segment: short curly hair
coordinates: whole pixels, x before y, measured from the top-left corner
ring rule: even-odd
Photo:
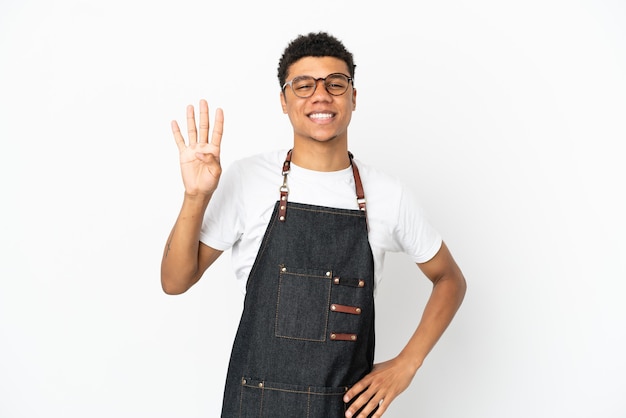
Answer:
[[[342,42],[335,37],[325,32],[312,32],[306,35],[300,35],[291,41],[285,49],[278,65],[278,79],[281,90],[285,83],[288,70],[293,63],[304,57],[334,57],[342,60],[346,63],[350,73],[350,77],[354,78],[355,67],[353,56],[345,47]]]

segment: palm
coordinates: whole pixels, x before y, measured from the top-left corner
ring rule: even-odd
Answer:
[[[210,144],[208,140],[209,127],[208,106],[206,100],[200,100],[200,112],[199,135],[196,126],[193,106],[187,106],[187,124],[189,140],[187,145],[176,121],[172,121],[172,129],[179,151],[181,172],[186,193],[195,195],[200,194],[211,194],[217,187],[221,173],[220,156],[220,147],[223,128],[223,113],[221,109],[217,109],[215,117],[215,125],[212,131]]]
[[[219,148],[208,144],[196,144],[186,147],[180,154],[180,161],[183,183],[187,192],[192,194],[199,193],[211,193],[217,186],[221,172],[219,160]],[[197,153],[203,154],[208,161],[201,160],[197,157]]]

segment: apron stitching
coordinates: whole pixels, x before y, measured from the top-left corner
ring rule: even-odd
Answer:
[[[265,389],[265,385],[262,385],[261,388],[261,394],[260,407],[259,416],[262,416],[263,407],[264,393]]]
[[[310,387],[308,387],[307,396],[307,418],[310,417],[310,404],[311,398]]]
[[[357,213],[348,213],[336,211],[327,210],[313,209],[300,208],[294,207],[290,207],[291,210],[297,210],[310,212],[319,213],[324,213],[340,215],[347,216],[351,216],[361,218],[365,217],[364,216],[361,212]]]
[[[239,417],[241,417],[243,410],[243,397],[244,385],[242,380],[242,382],[240,392],[240,400],[239,413]]]
[[[278,333],[279,311],[279,305],[282,286],[282,280],[283,276],[282,271],[279,274],[279,279],[278,292],[275,313],[275,336],[281,338],[293,340],[303,341],[326,342],[327,338],[328,325],[329,317],[329,312],[327,309],[325,312],[323,338],[321,339],[308,338],[288,336],[282,335]],[[308,277],[312,277],[318,280],[321,279],[326,279],[330,280],[331,275],[330,277],[324,276],[316,276],[308,274],[296,273],[288,273],[294,276]],[[330,304],[332,289],[332,285],[328,287],[327,306]],[[285,267],[282,264],[281,267]]]

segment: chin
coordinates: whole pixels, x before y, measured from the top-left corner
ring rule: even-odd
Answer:
[[[327,135],[312,135],[308,138],[316,142],[319,142],[323,143],[328,142],[332,142],[340,138],[336,135],[331,135],[325,134]]]

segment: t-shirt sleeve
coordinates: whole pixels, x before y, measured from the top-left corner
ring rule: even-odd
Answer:
[[[398,216],[394,235],[401,250],[410,256],[415,263],[423,263],[428,261],[437,254],[442,244],[442,238],[440,234],[427,219],[423,209],[414,193],[409,189],[405,187],[402,190],[398,210]]]
[[[243,206],[240,204],[241,188],[242,184],[240,167],[236,162],[227,169],[222,174],[219,185],[213,195],[205,213],[200,233],[200,241],[205,244],[215,249],[223,251],[230,249],[241,236],[243,229],[242,221],[243,217],[241,211]]]

